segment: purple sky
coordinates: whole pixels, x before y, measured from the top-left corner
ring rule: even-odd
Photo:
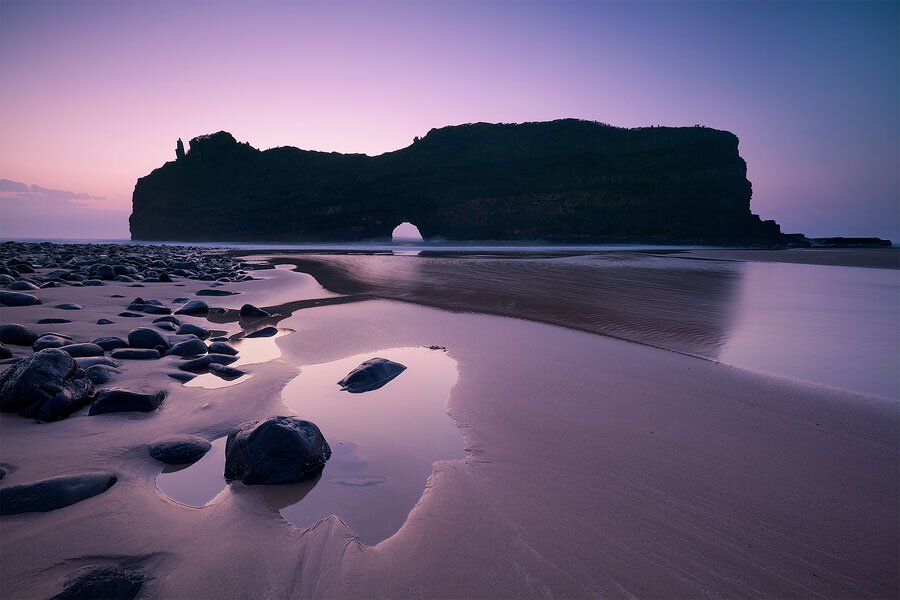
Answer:
[[[0,4],[0,138],[0,237],[126,237],[131,194],[136,179],[174,157],[175,140],[223,129],[261,149],[288,144],[309,149],[375,154],[404,147],[433,127],[477,121],[510,122],[576,117],[625,126],[703,124],[737,133],[754,188],[753,211],[778,220],[786,231],[815,235],[878,235],[900,241],[900,10],[897,2],[497,2],[260,2],[4,0]]]

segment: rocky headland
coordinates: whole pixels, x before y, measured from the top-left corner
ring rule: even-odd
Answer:
[[[514,124],[480,123],[434,129],[408,147],[376,156],[319,152],[287,147],[259,150],[223,131],[191,139],[188,152],[179,144],[175,159],[136,181],[130,225],[133,240],[231,241],[356,241],[390,237],[393,228],[405,221],[415,224],[426,239],[471,240],[533,240],[600,243],[632,242],[775,246],[804,241],[801,237],[784,236],[776,222],[762,220],[750,211],[751,187],[735,134],[703,127],[657,127],[626,129],[595,122],[568,119],[549,122]]]

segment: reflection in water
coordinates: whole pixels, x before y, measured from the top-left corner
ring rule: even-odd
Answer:
[[[900,398],[900,375],[897,370],[900,356],[900,272],[894,270],[778,263],[743,263],[744,276],[734,327],[719,358],[722,362],[889,398]]]
[[[281,357],[281,351],[275,340],[280,337],[287,334],[291,330],[280,330],[277,334],[271,337],[255,338],[241,338],[228,343],[238,351],[238,360],[228,366],[239,368],[244,365],[250,365],[264,363]],[[206,389],[216,389],[238,385],[253,376],[249,374],[230,380],[224,379],[211,373],[204,373],[186,382],[184,387],[198,387]]]
[[[225,488],[224,471],[225,447],[226,437],[222,437],[212,441],[212,448],[198,462],[188,465],[166,466],[158,476],[156,480],[157,486],[166,496],[179,503],[195,507],[202,507],[214,498]]]
[[[434,461],[464,457],[462,435],[446,412],[447,398],[458,376],[455,362],[444,351],[421,348],[401,348],[362,354],[323,364],[302,367],[301,373],[287,385],[283,393],[284,403],[301,417],[317,424],[331,444],[333,456],[324,469],[321,481],[302,502],[281,508],[281,514],[288,521],[300,527],[306,527],[331,514],[339,515],[363,541],[371,544],[387,538],[398,530],[422,494]],[[336,383],[363,361],[377,356],[407,365],[407,370],[380,389],[358,394],[342,391]]]
[[[458,377],[456,363],[444,351],[421,348],[398,348],[357,355],[327,363],[302,367],[301,373],[284,388],[283,397],[285,404],[300,417],[318,424],[334,452],[320,475],[297,484],[270,486],[247,486],[232,484],[231,493],[257,495],[292,524],[304,529],[333,514],[338,515],[366,543],[373,544],[387,538],[397,531],[421,496],[434,462],[464,457],[462,434],[446,412],[447,398]],[[158,488],[173,500],[190,506],[203,507],[227,486],[223,477],[225,437],[215,440],[209,453],[196,463],[187,467],[166,467],[157,479]],[[342,391],[336,382],[363,361],[377,355],[407,365],[407,370],[380,389],[358,394]]]

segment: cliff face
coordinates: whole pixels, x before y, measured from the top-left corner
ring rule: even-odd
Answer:
[[[724,243],[777,243],[782,240],[777,223],[761,220],[750,212],[751,188],[734,134],[700,127],[621,129],[593,122],[563,120],[543,123],[462,125],[433,130],[407,148],[376,156],[316,152],[287,147],[259,151],[223,132],[191,139],[189,153],[138,180],[133,194],[132,239],[199,241],[348,241],[389,237],[393,228],[405,220],[417,225],[426,239],[589,241],[652,241]]]

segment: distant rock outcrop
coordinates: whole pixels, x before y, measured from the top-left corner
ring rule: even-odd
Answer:
[[[731,133],[702,127],[624,129],[593,122],[568,119],[542,123],[502,124],[480,123],[436,129],[406,148],[376,156],[305,151],[289,146],[260,151],[224,132],[193,138],[185,158],[170,162],[137,181],[133,197],[132,238],[141,240],[300,241],[349,241],[390,237],[392,229],[405,220],[416,225],[425,238],[484,240],[544,240],[554,242],[611,242],[622,241],[779,244],[786,241],[775,221],[764,221],[750,212],[751,184],[746,178],[746,164],[738,152],[738,138]]]

